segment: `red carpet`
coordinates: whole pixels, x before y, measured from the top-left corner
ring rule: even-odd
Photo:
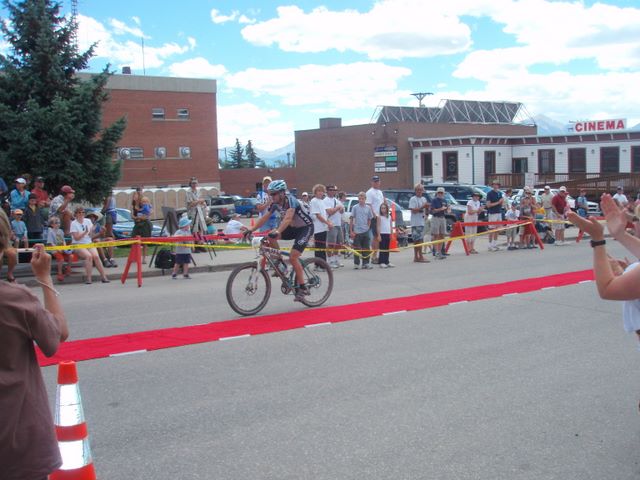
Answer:
[[[144,350],[154,350],[214,341],[224,338],[245,335],[256,335],[299,328],[319,323],[330,322],[334,323],[378,316],[388,313],[426,309],[464,301],[473,301],[499,297],[506,294],[521,293],[540,290],[549,287],[560,287],[594,279],[592,269],[574,272],[460,289],[337,306],[300,310],[256,317],[242,318],[200,325],[146,331],[73,341],[62,344],[57,354],[48,359],[37,350],[40,365],[45,366],[52,365],[64,360],[80,361],[107,357],[111,355]]]

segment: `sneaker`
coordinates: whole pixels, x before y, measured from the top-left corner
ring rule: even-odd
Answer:
[[[187,279],[191,279],[190,275],[188,274],[186,274],[182,276],[184,277],[182,278]]]
[[[362,267],[362,269],[371,269],[374,267],[370,264],[364,264]]]
[[[309,290],[305,287],[297,287],[295,288],[294,301],[297,302],[302,302],[305,296],[309,295],[310,294]]]
[[[385,269],[390,267],[386,264],[379,264],[379,268]]]
[[[107,268],[111,268],[111,265],[107,258],[103,259],[102,260],[103,267]]]
[[[177,274],[175,273],[174,272],[171,276],[172,279],[175,280],[177,279]]]
[[[118,267],[117,263],[112,259],[109,259],[109,262],[112,268],[114,268]]]
[[[360,265],[359,264],[355,264],[354,267],[355,270],[359,270],[360,269]]]
[[[387,268],[394,268],[395,266],[394,264],[390,263],[388,263],[387,266]]]

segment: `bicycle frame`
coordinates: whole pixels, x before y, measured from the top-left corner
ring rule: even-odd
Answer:
[[[292,292],[295,286],[295,270],[293,269],[282,272],[278,266],[279,261],[284,263],[283,257],[290,257],[290,253],[270,246],[268,237],[264,237],[260,242],[260,246],[258,252],[258,256],[260,257],[259,266],[261,270],[265,270],[268,263],[283,283],[283,287],[282,291],[286,294]],[[302,264],[302,267],[308,277],[313,279],[312,284],[317,280],[315,273],[311,271],[308,267]]]

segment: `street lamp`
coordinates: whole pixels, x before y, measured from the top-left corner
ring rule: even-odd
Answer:
[[[472,137],[469,139],[472,146],[472,153],[471,157],[472,163],[472,184],[475,184],[475,154],[474,156],[475,152],[474,150],[477,139],[476,137]]]

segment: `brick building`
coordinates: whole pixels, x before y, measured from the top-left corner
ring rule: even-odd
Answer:
[[[423,174],[417,171],[411,138],[441,138],[467,136],[532,136],[537,132],[534,122],[529,118],[521,104],[504,102],[470,102],[447,100],[441,108],[382,106],[374,123],[343,127],[339,118],[320,119],[320,129],[295,131],[297,183],[299,189],[309,189],[314,183],[335,183],[342,189],[353,192],[368,188],[370,178],[374,173],[381,176],[383,188],[410,188]]]
[[[113,156],[123,161],[121,178],[115,188],[127,188],[137,184],[152,187],[180,186],[187,183],[190,177],[197,177],[202,185],[220,188],[220,178],[218,170],[218,155],[216,97],[216,80],[144,76],[125,74],[110,76],[107,86],[110,98],[103,107],[103,124],[108,125],[124,115],[127,121],[127,127]]]

